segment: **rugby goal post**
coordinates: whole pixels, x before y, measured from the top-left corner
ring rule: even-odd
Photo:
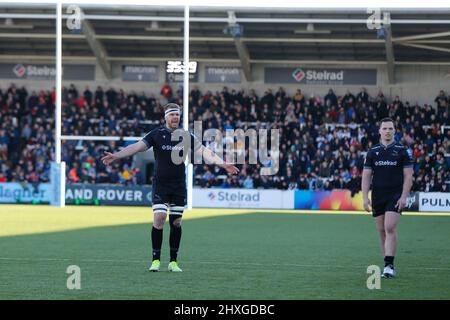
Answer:
[[[66,173],[66,167],[64,162],[61,162],[61,123],[62,95],[62,4],[59,0],[56,5],[56,31],[57,35],[56,40],[56,84],[55,129],[55,161],[51,163],[51,169],[50,182],[51,184],[50,205],[58,207],[65,207]]]
[[[61,141],[65,139],[94,140],[99,137],[87,137],[65,136],[61,135],[62,84],[62,21],[63,17],[62,12],[62,1],[60,0],[56,4],[56,27],[57,31],[56,44],[56,97],[55,120],[55,160],[52,164],[51,171],[51,187],[52,191],[51,206],[64,207],[65,203],[66,177],[65,173],[66,169],[65,163],[61,161]],[[184,67],[183,92],[183,129],[188,131],[189,125],[189,67]],[[184,66],[189,66],[189,6],[184,4]],[[186,160],[187,205],[187,209],[192,209],[193,168],[193,165]],[[116,137],[103,137],[103,140],[116,140],[110,138],[125,139],[136,140],[141,138],[131,137],[126,138]]]

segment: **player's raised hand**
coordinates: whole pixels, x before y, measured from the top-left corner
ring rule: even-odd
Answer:
[[[233,165],[231,164],[226,164],[225,163],[224,168],[227,172],[227,173],[231,174],[235,174],[239,173],[239,169]]]
[[[102,163],[105,165],[111,165],[114,161],[118,160],[118,157],[111,153],[105,151],[105,155],[101,158]]]
[[[368,199],[364,199],[363,202],[364,209],[368,212],[372,211],[371,210],[370,208],[371,206],[371,201]]]

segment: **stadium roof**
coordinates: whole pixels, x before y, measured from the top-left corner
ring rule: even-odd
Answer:
[[[450,64],[450,9],[411,10],[403,9],[391,9],[381,10],[390,16],[390,24],[385,25],[384,33],[367,27],[368,14],[365,9],[347,9],[325,10],[303,9],[294,10],[240,9],[199,8],[190,10],[190,60],[240,63],[244,66],[259,63],[342,63],[387,64],[389,69],[398,64]],[[84,20],[82,31],[63,28],[63,60],[105,60],[108,64],[112,61],[161,61],[183,58],[183,9],[166,9],[159,7],[136,7],[120,8],[116,6],[83,6]],[[0,60],[26,58],[53,59],[55,52],[55,9],[49,6],[37,5],[4,5],[0,6]],[[231,36],[229,27],[237,24],[242,27],[240,36]],[[229,34],[223,33],[226,28]]]

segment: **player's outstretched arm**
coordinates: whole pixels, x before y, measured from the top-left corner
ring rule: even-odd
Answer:
[[[130,145],[126,147],[120,151],[115,153],[105,152],[105,154],[101,159],[104,165],[110,165],[115,161],[124,158],[129,157],[139,152],[142,152],[147,150],[148,148],[146,144],[142,141],[138,141],[138,142]]]
[[[235,174],[239,173],[239,169],[235,166],[227,163],[210,149],[203,146],[196,152],[200,152],[202,153],[204,158],[207,162],[208,163],[216,165],[223,168],[230,174]]]

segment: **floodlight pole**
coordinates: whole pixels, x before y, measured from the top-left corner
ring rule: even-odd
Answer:
[[[189,127],[189,7],[187,4],[184,9],[184,70],[183,93],[183,129],[188,131]],[[189,156],[186,161],[187,167],[187,209],[190,210],[192,209],[193,195],[193,165],[188,162]]]

